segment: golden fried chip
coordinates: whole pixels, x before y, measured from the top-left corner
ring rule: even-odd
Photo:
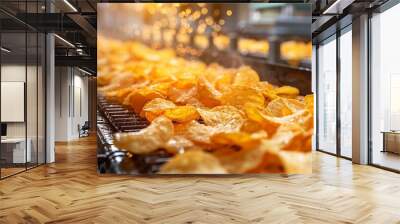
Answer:
[[[147,120],[151,121],[157,117],[161,115],[166,111],[164,110],[175,108],[176,106],[174,103],[168,100],[161,98],[156,98],[146,103],[143,108],[142,111]]]
[[[291,97],[295,97],[299,95],[300,91],[296,88],[291,86],[283,86],[276,89],[275,90],[275,94],[279,96]]]
[[[261,126],[260,122],[258,122],[248,119],[246,119],[243,124],[240,130],[244,132],[251,133],[259,131],[265,129]]]
[[[198,111],[205,124],[210,126],[215,127],[228,132],[231,131],[239,131],[241,126],[244,122],[244,117],[241,111],[236,108],[232,106],[218,106],[211,109],[205,109],[199,108]]]
[[[199,78],[197,88],[198,94],[198,98],[201,103],[207,107],[213,107],[217,106],[221,104],[220,99],[220,98],[222,94],[217,90],[214,87],[211,83],[204,78]]]
[[[248,106],[253,106],[261,108],[263,108],[265,103],[265,99],[264,96],[255,89],[243,86],[233,86],[225,91],[221,97],[221,101],[223,105],[229,105],[234,106],[240,109],[244,109]]]
[[[231,85],[233,81],[234,77],[234,71],[232,70],[228,70],[226,71],[221,71],[221,73],[218,77],[217,75],[217,79],[214,84],[216,89],[219,91],[223,91]]]
[[[306,104],[303,102],[299,100],[295,99],[286,99],[287,106],[290,108],[293,113],[295,113],[297,111],[306,109]]]
[[[311,152],[307,153],[290,151],[280,151],[278,155],[282,162],[284,168],[284,172],[287,174],[308,174],[312,173],[312,156]]]
[[[186,138],[186,137],[178,135],[175,136],[174,136],[164,145],[164,149],[168,152],[172,154],[176,154],[185,152],[186,150],[194,148],[194,143]]]
[[[177,106],[177,107],[165,110],[164,114],[165,116],[173,121],[182,123],[187,122],[198,119],[199,118],[199,114],[194,106]]]
[[[228,133],[222,132],[224,133],[218,133],[210,137],[211,142],[215,144],[229,146],[239,146],[244,149],[254,148],[258,146],[260,142],[260,141],[263,136],[252,135],[244,132],[234,132]]]
[[[213,153],[218,159],[224,168],[230,173],[238,174],[241,173],[245,173],[250,171],[256,168],[262,161],[263,157],[265,153],[260,147],[254,147],[256,148],[242,149],[238,151],[230,148],[224,148],[216,150]]]
[[[279,157],[278,152],[276,152],[266,151],[262,156],[261,162],[258,163],[254,168],[247,171],[249,173],[285,173],[285,170],[284,165],[281,158]]]
[[[255,126],[254,122],[258,124],[261,128],[267,131],[268,135],[271,136],[275,133],[277,129],[281,124],[281,123],[266,115],[261,112],[258,108],[254,107],[246,107],[245,110],[246,114],[248,118],[251,122],[247,122],[247,126],[245,128],[249,129],[251,128],[255,129],[254,124]],[[252,125],[254,127],[252,127],[248,125]]]
[[[227,173],[225,169],[221,166],[218,160],[212,154],[199,150],[192,150],[182,154],[178,154],[160,168],[160,173],[167,174],[223,174]]]
[[[289,123],[288,124],[284,124],[280,126],[274,135],[270,139],[263,141],[263,147],[270,150],[272,149],[276,151],[281,151],[282,149],[286,150],[299,151],[310,151],[310,149],[307,141],[309,137],[310,139],[313,131],[305,133],[302,127],[298,125]]]
[[[284,146],[283,145],[282,150],[293,151],[309,152],[313,149],[311,149],[311,144],[313,131],[311,129],[310,131],[304,132],[300,132],[294,133],[294,135],[290,141]]]
[[[125,100],[125,104],[127,104],[131,106],[137,114],[140,114],[144,105],[148,102],[156,98],[164,98],[164,96],[160,93],[151,89],[147,88],[143,88],[141,89],[133,92],[129,95],[127,96]]]
[[[123,133],[119,133],[115,134],[115,139],[114,143],[116,147],[126,150],[135,154],[144,154],[152,152],[158,149],[163,147],[174,134],[174,129],[172,121],[162,115],[154,120],[148,127],[138,132]]]
[[[311,165],[311,152],[306,153],[302,152],[281,150],[276,144],[271,144],[271,140],[263,140],[259,148],[264,153],[261,157],[261,161],[252,169],[246,172],[253,173],[275,173],[296,174],[311,173],[312,166]]]
[[[185,137],[199,145],[205,146],[209,146],[211,144],[210,137],[216,133],[221,132],[215,127],[213,127],[198,123],[197,121],[192,121],[182,126],[178,126],[179,134],[181,134],[185,136]]]
[[[252,87],[256,87],[260,81],[259,75],[257,74],[258,73],[248,66],[243,66],[239,68],[235,76],[233,83],[233,85],[238,86]]]
[[[197,86],[190,82],[182,82],[184,83],[177,82],[176,84],[172,85],[170,89],[168,91],[168,98],[176,103],[184,105],[194,101],[193,100],[197,95]]]
[[[306,107],[312,115],[314,112],[314,95],[310,94],[312,95],[306,95],[304,98],[304,104],[305,102]]]
[[[307,110],[299,110],[292,114],[284,117],[277,117],[272,119],[275,121],[281,123],[289,124],[298,125],[303,128],[304,131],[309,131],[307,130],[313,129],[313,114],[311,113]]]
[[[266,108],[266,113],[271,116],[277,117],[281,117],[290,115],[294,112],[288,105],[287,99],[280,97],[274,100],[273,100],[269,103],[268,104]]]

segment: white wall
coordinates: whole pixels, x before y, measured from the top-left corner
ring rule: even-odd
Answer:
[[[15,65],[9,64],[11,65],[2,65],[1,68],[1,81],[16,81],[25,82],[26,69],[25,65]],[[25,137],[25,123],[23,122],[7,122],[7,137]],[[28,66],[28,73],[35,68],[31,66]],[[33,95],[33,93],[27,93],[28,97]],[[5,110],[8,108],[1,108],[1,110]],[[36,97],[36,91],[35,93],[34,97],[35,95]],[[30,120],[29,117],[28,120]]]
[[[85,121],[88,121],[88,78],[83,76],[83,73],[74,68],[68,67],[56,67],[56,80],[55,87],[56,85],[55,100],[55,123],[56,127],[55,138],[56,141],[68,141],[79,138],[78,125],[83,125]]]
[[[40,164],[44,162],[44,141],[44,98],[43,79],[44,75],[41,67],[31,66],[27,66],[19,64],[5,64],[1,66],[1,81],[11,81],[26,82],[26,108],[21,109],[26,110],[27,120],[24,122],[7,122],[7,138],[25,138],[26,135],[29,140],[30,146],[32,153],[32,162],[36,162],[36,158],[38,158]],[[1,108],[1,110],[6,110],[10,108]],[[40,153],[38,157],[36,153]]]

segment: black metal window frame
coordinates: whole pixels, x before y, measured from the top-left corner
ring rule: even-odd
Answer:
[[[332,25],[329,36],[323,33],[324,36],[322,40],[321,38],[316,45],[316,70],[315,68],[316,76],[316,106],[315,104],[316,112],[316,139],[316,150],[324,153],[342,158],[349,160],[352,160],[352,158],[342,155],[341,150],[341,129],[340,106],[341,101],[340,92],[340,79],[341,75],[340,58],[340,37],[347,32],[351,32],[352,23],[348,21],[350,21],[351,17],[346,17],[342,20],[346,20],[342,25],[342,27],[337,24]],[[319,119],[318,119],[320,111],[319,110],[319,93],[320,89],[319,86],[319,69],[320,65],[319,58],[319,48],[322,43],[327,43],[331,41],[336,41],[336,96],[336,149],[335,153],[329,152],[325,150],[320,148],[319,139]],[[332,29],[336,30],[332,33]]]

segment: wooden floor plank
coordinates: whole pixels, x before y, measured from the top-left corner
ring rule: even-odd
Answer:
[[[235,177],[176,177],[154,178],[119,176],[98,176],[96,169],[96,138],[91,137],[64,144],[56,144],[56,163],[40,167],[0,181],[0,223],[395,223],[400,224],[400,175],[368,166],[355,165],[348,161],[318,152],[314,154],[313,167],[313,175],[258,175]]]

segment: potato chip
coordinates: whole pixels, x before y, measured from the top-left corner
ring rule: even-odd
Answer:
[[[176,106],[174,103],[168,100],[161,98],[156,98],[146,103],[143,108],[142,111],[147,120],[151,121],[157,117],[162,115],[165,111],[165,110],[175,108]]]
[[[311,129],[310,131],[305,132],[295,133],[291,140],[284,146],[283,145],[282,150],[292,151],[296,151],[309,152],[312,150],[311,147],[311,138],[313,133]]]
[[[238,151],[230,148],[224,148],[216,150],[213,153],[218,159],[224,168],[230,173],[238,174],[241,173],[245,173],[256,168],[262,161],[265,152],[258,147],[254,147],[256,148],[242,149]]]
[[[186,138],[186,137],[178,135],[175,135],[177,136],[173,136],[164,146],[164,149],[168,152],[172,154],[176,154],[185,152],[186,150],[191,149],[195,147],[194,143]]]
[[[243,86],[233,86],[225,91],[221,97],[221,101],[223,105],[229,105],[234,106],[240,109],[244,109],[247,106],[253,106],[263,108],[265,103],[265,99],[264,96],[255,89]]]
[[[277,117],[272,119],[275,121],[281,123],[292,124],[301,126],[305,131],[307,131],[311,129],[313,129],[313,115],[307,110],[300,110],[288,116],[282,117]]]
[[[266,131],[267,131],[268,135],[271,136],[275,133],[277,129],[281,124],[282,123],[275,120],[271,117],[264,114],[260,111],[260,109],[253,107],[248,107],[244,109],[248,118],[252,123],[253,127],[254,129],[254,122],[261,126],[260,127]],[[244,127],[248,129],[249,129],[249,126]],[[249,125],[249,122],[246,123]]]
[[[213,144],[223,145],[228,146],[239,146],[244,149],[253,148],[257,147],[259,145],[260,141],[260,140],[263,136],[252,135],[245,132],[235,132],[227,133],[223,132],[225,133],[218,133],[212,136],[211,137],[210,139]]]
[[[211,109],[205,109],[199,108],[198,111],[205,124],[213,127],[220,128],[218,129],[230,132],[228,131],[239,131],[241,127],[244,122],[244,117],[241,111],[236,108],[232,106],[218,106]]]
[[[300,110],[304,110],[306,108],[306,104],[303,102],[299,100],[295,99],[286,99],[287,106],[291,109],[293,113]]]
[[[300,92],[297,88],[290,86],[283,86],[275,89],[275,94],[279,96],[294,97],[298,96]]]
[[[187,122],[198,119],[199,118],[199,114],[194,106],[177,106],[177,107],[165,110],[164,114],[165,116],[173,121],[182,123]]]
[[[211,83],[204,78],[200,78],[198,82],[197,88],[198,94],[198,98],[201,103],[207,107],[213,107],[217,106],[221,104],[220,99],[220,98],[222,94],[217,90],[214,87]]]
[[[181,135],[185,137],[196,144],[202,146],[207,147],[211,145],[210,137],[215,134],[221,131],[217,129],[217,128],[198,123],[197,121],[190,121],[192,122],[181,124],[179,124],[175,125],[176,133],[177,135]]]
[[[257,74],[258,73],[248,66],[243,66],[239,68],[235,76],[233,83],[233,85],[238,86],[252,87],[256,87],[260,81],[259,75]]]
[[[173,83],[169,89],[167,94],[168,98],[169,99],[178,104],[182,104],[183,105],[187,104],[197,97],[197,86],[196,81],[192,80],[181,80]]]
[[[137,154],[148,154],[161,148],[175,156],[161,168],[162,173],[294,173],[307,172],[311,169],[310,160],[313,129],[314,103],[313,95],[301,96],[299,89],[291,86],[276,86],[261,80],[257,72],[247,65],[237,68],[227,68],[215,63],[209,64],[176,56],[172,49],[154,49],[134,41],[125,42],[102,38],[98,38],[102,45],[98,52],[99,92],[109,100],[132,107],[136,113],[150,121],[150,126],[136,133],[120,133],[115,135],[115,146]]]
[[[258,163],[256,167],[252,169],[247,171],[251,173],[277,173],[296,174],[311,173],[311,153],[307,153],[295,151],[286,151],[280,150],[276,144],[271,144],[271,141],[267,140],[263,140],[259,148],[260,151],[264,152],[261,159],[261,162]]]
[[[258,132],[256,131],[264,130],[260,123],[249,119],[246,119],[241,127],[241,131],[249,133]]]
[[[116,147],[126,150],[135,154],[144,154],[152,152],[158,149],[163,147],[173,136],[174,132],[174,128],[172,122],[167,117],[161,116],[154,120],[148,127],[138,132],[122,133],[118,133],[114,135],[115,139],[114,143]]]
[[[286,99],[280,97],[274,100],[273,100],[269,103],[268,104],[266,108],[266,113],[271,116],[280,117],[287,116],[293,114],[294,111],[290,108]]]
[[[312,172],[312,156],[311,152],[307,153],[290,151],[280,151],[278,155],[279,155],[279,157],[282,162],[284,168],[284,172],[287,174],[311,174]]]
[[[219,161],[212,154],[199,150],[192,150],[182,154],[178,154],[160,168],[160,173],[167,174],[223,174],[227,173],[225,169],[221,166]]]
[[[229,70],[225,71],[221,71],[221,73],[218,77],[217,75],[217,79],[214,84],[216,89],[219,91],[223,91],[231,85],[233,81],[235,72],[232,70]]]
[[[131,106],[137,114],[140,114],[144,105],[153,99],[158,98],[164,98],[164,96],[160,93],[156,91],[149,88],[143,88],[141,89],[133,92],[129,95],[127,96],[125,100],[125,104],[127,104]]]
[[[306,138],[311,138],[312,133],[305,133],[303,129],[299,125],[293,124],[282,124],[278,129],[274,135],[269,139],[263,141],[263,145],[266,149],[278,151],[282,150],[282,149],[290,151],[290,150],[295,151],[310,151],[309,145]]]
[[[314,95],[308,95],[304,97],[304,102],[308,111],[312,114],[314,113]]]

